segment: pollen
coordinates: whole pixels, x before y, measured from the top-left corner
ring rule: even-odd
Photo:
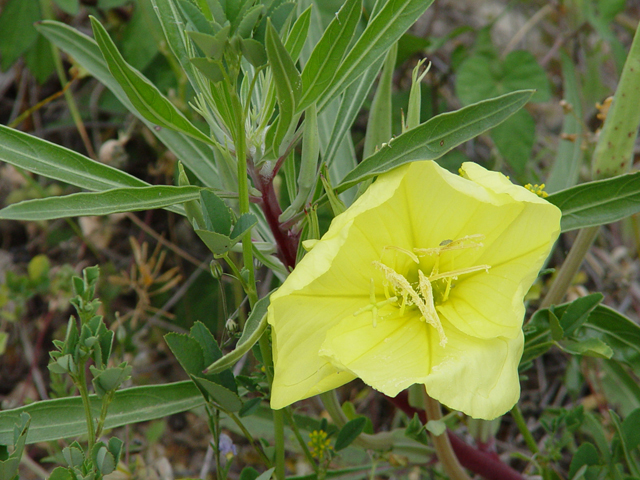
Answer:
[[[548,193],[544,191],[545,185],[545,184],[538,185],[538,184],[528,184],[524,185],[524,189],[525,188],[538,196],[542,198],[546,198],[548,197]]]
[[[386,265],[374,260],[373,265],[381,271],[396,293],[402,296],[399,315],[404,315],[406,305],[407,306],[415,305],[422,315],[421,319],[435,328],[439,336],[439,342],[441,346],[445,346],[447,342],[446,336],[435,307],[432,287],[429,279],[418,269],[419,279],[418,286],[419,292],[417,292],[409,281],[402,275]]]
[[[334,449],[330,444],[330,440],[327,434],[324,430],[315,430],[309,433],[309,437],[310,439],[308,443],[310,450],[311,455],[319,461],[321,462],[330,457],[330,452]]]

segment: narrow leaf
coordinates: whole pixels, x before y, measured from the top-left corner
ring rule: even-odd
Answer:
[[[170,384],[128,388],[117,392],[109,408],[104,428],[109,429],[129,424],[161,418],[200,406],[205,402],[199,391],[191,381],[184,381]],[[86,434],[86,420],[80,396],[36,402],[24,407],[0,412],[0,445],[12,445],[14,434],[14,425],[18,423],[22,412],[27,412],[31,417],[31,423],[26,440],[28,444],[54,440]],[[90,395],[92,418],[100,417],[101,401],[94,395]]]
[[[352,171],[344,179],[335,189],[343,191],[362,181],[412,161],[437,159],[458,145],[473,138],[500,123],[525,105],[533,93],[532,91],[519,91],[474,104],[455,111],[439,115],[415,128],[403,133],[373,155],[365,159]]]
[[[0,218],[6,219],[35,221],[80,216],[93,216],[124,212],[147,210],[165,207],[197,199],[202,188],[194,186],[185,187],[167,186],[148,186],[150,187],[120,188],[97,193],[91,192],[84,192],[64,196],[30,200],[11,205],[0,211]]]
[[[126,173],[91,159],[71,150],[16,130],[0,125],[0,160],[33,173],[64,182],[86,189],[101,191],[121,187],[146,187],[147,183]]]
[[[169,128],[191,136],[203,142],[215,145],[214,141],[194,126],[187,119],[149,80],[126,62],[102,25],[95,18],[91,17],[92,26],[96,40],[112,74],[118,82],[137,111],[149,121],[161,127]]]
[[[562,216],[561,227],[563,232],[592,226],[601,225],[617,221],[640,211],[640,171],[608,179],[585,183],[550,195],[547,199],[562,210]]]
[[[266,51],[274,78],[279,110],[278,122],[275,133],[272,145],[277,155],[279,149],[280,143],[292,124],[297,103],[300,97],[302,85],[300,76],[291,57],[282,43],[278,34],[272,25],[268,20],[266,35]]]
[[[257,302],[245,324],[243,332],[233,351],[225,355],[205,369],[205,373],[215,373],[220,372],[234,365],[245,353],[249,351],[258,340],[266,328],[267,322],[267,310],[270,299],[270,294]]]
[[[335,66],[340,64],[354,35],[362,10],[362,0],[347,0],[331,22],[314,48],[306,64],[301,76],[303,84],[304,96],[301,101],[305,105],[307,98],[316,98],[329,87],[337,71]],[[315,102],[308,102],[309,105]]]
[[[386,53],[391,46],[411,27],[433,2],[433,0],[400,0],[387,2],[380,12],[370,21],[365,30],[351,50],[347,54],[340,65],[329,89],[318,96],[307,96],[305,102],[298,105],[298,110],[302,111],[311,103],[318,101],[318,112],[323,108],[333,99],[341,93],[371,65]]]
[[[144,123],[206,186],[214,188],[221,188],[220,176],[212,159],[213,155],[211,147],[189,136],[173,130],[158,127],[144,118],[135,108],[116,79],[111,75],[103,56],[95,41],[91,38],[62,23],[53,21],[44,21],[37,25],[38,30],[54,44],[66,52],[93,76],[106,86],[118,99],[121,103]],[[155,0],[159,4],[163,4],[171,0]]]

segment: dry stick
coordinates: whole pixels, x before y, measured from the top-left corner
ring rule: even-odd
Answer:
[[[126,217],[136,224],[140,228],[146,233],[181,257],[200,268],[203,262],[194,257],[173,243],[167,240],[133,214],[127,211]]]
[[[432,432],[431,435],[436,451],[437,456],[450,480],[470,480],[470,478],[459,463],[458,459],[453,450],[446,431],[441,434],[437,435]],[[429,421],[440,421],[442,418],[440,403],[429,396],[425,388],[425,393],[424,397],[425,403],[425,412]]]

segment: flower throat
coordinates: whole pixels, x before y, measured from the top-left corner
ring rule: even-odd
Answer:
[[[447,301],[452,287],[452,282],[457,280],[459,276],[489,269],[490,265],[480,265],[444,272],[440,272],[440,258],[443,253],[451,251],[482,247],[483,235],[470,235],[454,240],[445,240],[436,248],[415,248],[411,251],[400,247],[392,246],[386,246],[383,250],[394,250],[406,255],[416,264],[420,265],[420,257],[435,256],[435,262],[428,277],[419,267],[417,271],[417,281],[411,282],[404,276],[380,261],[372,262],[375,267],[382,272],[385,279],[383,283],[386,300],[378,302],[376,298],[374,279],[370,280],[370,304],[353,314],[358,315],[367,311],[371,311],[373,316],[373,328],[377,327],[378,311],[386,305],[395,305],[399,308],[398,315],[402,317],[407,309],[417,308],[421,314],[420,320],[424,321],[436,329],[438,333],[440,346],[446,346],[447,339],[435,307]]]

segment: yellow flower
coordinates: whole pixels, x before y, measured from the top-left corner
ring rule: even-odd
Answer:
[[[271,401],[274,410],[342,385],[357,377],[389,397],[414,384],[424,384],[429,394],[445,405],[477,418],[492,419],[506,412],[517,402],[520,392],[517,369],[523,347],[522,323],[525,311],[523,299],[559,234],[561,211],[525,188],[513,185],[504,175],[465,162],[458,177],[431,161],[410,163],[383,175],[345,212],[334,219],[327,233],[313,247],[271,299],[267,318],[273,329],[274,378]]]

